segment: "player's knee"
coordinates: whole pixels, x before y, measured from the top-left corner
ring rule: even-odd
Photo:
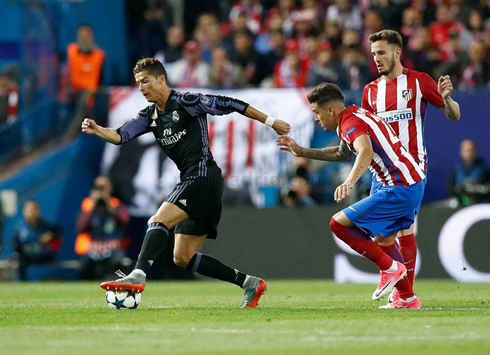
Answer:
[[[149,218],[147,225],[148,223],[148,227],[151,223],[153,223],[157,222],[165,224],[162,218],[157,215],[152,216],[150,219]]]
[[[335,233],[338,229],[338,228],[340,225],[335,219],[333,216],[330,221],[330,229]]]
[[[183,253],[175,253],[173,259],[174,263],[179,267],[183,268],[187,267],[192,256],[190,257],[187,255]]]

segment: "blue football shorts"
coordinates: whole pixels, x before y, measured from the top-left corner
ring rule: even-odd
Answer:
[[[425,187],[425,178],[423,181],[406,187],[398,186],[380,186],[368,197],[344,209],[343,211],[349,220],[357,226],[366,231],[372,237],[379,235],[383,237],[387,237],[400,230],[407,229],[414,223],[415,215],[420,207]]]

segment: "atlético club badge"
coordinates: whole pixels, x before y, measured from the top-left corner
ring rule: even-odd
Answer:
[[[173,111],[172,115],[172,119],[174,122],[178,122],[180,118],[177,112],[178,111]]]
[[[403,99],[406,99],[404,100],[409,101],[412,97],[412,89],[405,89],[407,90],[402,90],[402,95]]]

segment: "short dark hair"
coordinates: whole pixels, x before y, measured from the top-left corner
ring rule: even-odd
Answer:
[[[161,75],[164,75],[167,80],[167,73],[165,68],[163,64],[157,59],[148,57],[138,60],[133,70],[133,75],[141,72],[145,70],[151,75],[157,78]]]
[[[344,102],[344,95],[340,88],[336,84],[330,83],[324,83],[319,85],[312,91],[308,95],[308,100],[310,104],[317,103],[317,105],[321,107],[325,107],[329,102],[336,101]]]
[[[386,40],[388,44],[396,45],[399,49],[403,47],[403,41],[401,35],[397,32],[393,30],[390,30],[387,29],[371,34],[368,39],[371,44],[372,44],[378,41]]]

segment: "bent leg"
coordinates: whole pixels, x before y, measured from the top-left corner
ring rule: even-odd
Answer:
[[[379,235],[374,238],[374,242],[389,256],[394,260],[404,264],[404,259],[400,251],[399,243],[396,240],[396,232],[389,237],[385,238]]]
[[[410,228],[399,232],[398,238],[400,245],[400,252],[403,257],[405,261],[405,265],[407,269],[407,278],[413,286],[414,281],[415,277],[415,268],[417,256],[417,246],[416,239],[414,233],[414,224]]]
[[[235,269],[222,263],[218,260],[210,256],[199,253],[198,252],[202,246],[207,236],[195,236],[180,234],[176,234],[175,240],[174,257],[174,262],[179,266],[198,273],[205,276],[236,284],[242,288],[247,275],[242,273]]]
[[[331,229],[338,238],[342,240],[358,253],[372,261],[381,271],[387,270],[391,268],[394,261],[387,255],[375,244],[367,233],[355,226],[353,224],[348,218],[342,210],[332,218],[330,224]]]
[[[149,219],[148,224],[149,226],[145,236],[141,250],[135,268],[146,274],[156,258],[161,254],[165,246],[169,232],[169,230],[177,224],[188,218],[188,214],[172,203],[164,202],[158,210],[156,214]]]

